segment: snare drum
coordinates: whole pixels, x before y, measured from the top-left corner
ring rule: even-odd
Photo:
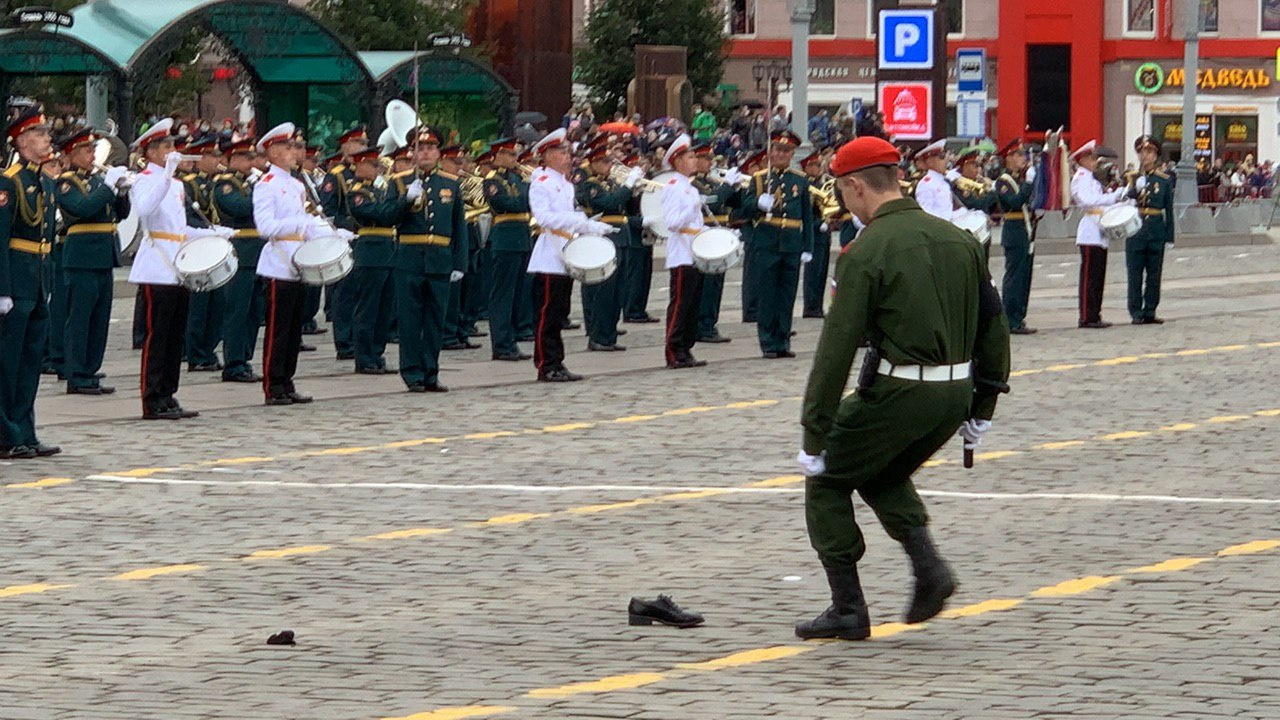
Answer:
[[[712,227],[704,230],[694,237],[691,244],[691,251],[695,267],[704,274],[721,275],[738,263],[744,257],[744,246],[737,231],[722,227]]]
[[[957,212],[952,218],[952,223],[958,227],[969,232],[984,246],[990,244],[990,229],[986,213],[980,210],[966,210]]]
[[[1122,242],[1137,233],[1142,228],[1142,222],[1139,211],[1134,205],[1125,205],[1115,206],[1105,211],[1099,221],[1099,225],[1102,235],[1110,242]]]
[[[174,261],[174,265],[180,285],[193,292],[208,292],[227,284],[234,276],[239,266],[235,250],[229,241],[219,236],[203,236],[186,241],[179,248]]]
[[[617,254],[614,242],[601,236],[583,235],[573,239],[563,249],[562,258],[570,276],[586,285],[591,285],[603,282],[612,276],[617,268]]]
[[[302,243],[293,254],[292,261],[299,274],[300,280],[306,285],[322,286],[334,283],[348,275],[355,266],[352,251],[348,242],[337,236],[325,236],[312,239]]]
[[[132,212],[117,223],[117,237],[121,256],[127,256],[136,251],[141,239],[139,216]]]

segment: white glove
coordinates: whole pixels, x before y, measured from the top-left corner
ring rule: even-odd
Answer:
[[[818,456],[808,454],[803,449],[797,454],[796,461],[800,464],[804,477],[811,477],[822,474],[826,471],[825,464],[825,450]]]
[[[958,169],[952,168],[945,173],[945,177],[949,182],[954,183],[961,175]]]
[[[173,176],[182,160],[182,155],[176,151],[172,151],[165,156],[165,164],[164,166],[166,174]]]
[[[959,434],[967,444],[975,447],[981,444],[982,438],[990,429],[992,425],[990,421],[977,419],[970,419],[963,422],[959,430]]]
[[[1034,183],[1037,176],[1036,166],[1032,165],[1027,168],[1026,172],[1025,177],[1026,182],[1030,183]]]
[[[465,274],[463,271],[455,270],[451,272],[449,278],[450,283],[454,283],[458,282],[462,280]]]
[[[1140,191],[1146,188],[1147,183],[1147,179],[1145,175],[1138,178],[1135,184],[1136,189]]]
[[[351,242],[357,237],[356,233],[346,229],[338,228],[335,231],[335,236],[346,242]]]
[[[828,222],[823,222],[819,227],[820,232],[828,232],[830,228]]]
[[[414,202],[422,196],[424,189],[420,178],[409,185],[406,190],[406,199],[411,202]]]
[[[107,169],[104,174],[104,181],[106,185],[113,188],[117,188],[123,180],[128,177],[128,168],[121,166],[115,166]]]
[[[652,230],[657,224],[661,218],[652,216],[644,216],[642,223],[642,227]]]
[[[615,231],[614,227],[606,223],[594,220],[589,220],[583,224],[580,232],[584,234],[604,236],[609,234]]]
[[[773,195],[769,194],[765,194],[758,197],[757,204],[759,209],[765,212],[771,212],[775,204],[775,199]]]
[[[634,187],[644,176],[644,171],[639,167],[634,167],[626,177],[623,183],[624,186],[629,189]]]
[[[730,185],[736,185],[747,177],[736,167],[728,170],[723,177],[723,182]]]
[[[14,302],[12,298],[7,296],[0,296],[0,316],[6,315],[8,313],[14,308]]]
[[[800,257],[802,264],[806,264],[812,261],[813,257],[812,253],[808,252],[802,252]]]
[[[231,228],[217,225],[213,225],[208,231],[212,234],[227,239],[234,237],[236,231]]]

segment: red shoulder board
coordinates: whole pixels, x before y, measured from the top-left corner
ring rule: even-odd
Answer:
[[[672,179],[668,181],[668,185],[673,185],[677,183],[677,179],[673,179],[675,178]]]
[[[542,182],[547,180],[549,176],[544,174],[540,176],[536,179],[540,182]]]
[[[925,176],[922,180],[922,182],[930,182],[931,180],[931,176]]]
[[[150,169],[146,169],[141,172],[142,175],[149,175],[153,173]]]
[[[269,173],[263,177],[261,181],[264,182],[269,182],[273,177],[273,173]]]

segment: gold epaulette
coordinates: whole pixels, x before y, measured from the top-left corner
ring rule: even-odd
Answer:
[[[10,178],[14,177],[18,175],[22,168],[22,163],[15,163],[4,171],[4,176]]]
[[[398,173],[394,173],[390,176],[394,179],[399,179],[413,175],[417,171],[413,169],[409,169]]]
[[[499,171],[496,167],[487,173],[484,178],[485,180],[494,179],[496,178]]]
[[[757,177],[766,176],[769,171],[768,169],[764,169],[766,170],[761,170],[751,174],[753,178]]]
[[[797,176],[806,180],[808,180],[808,176],[804,173],[800,171],[793,168],[788,168],[787,171],[789,173]]]
[[[335,174],[339,174],[345,171],[346,168],[345,165],[340,163],[332,168],[330,172]]]
[[[449,180],[456,181],[460,178],[458,175],[453,174],[440,170],[436,170],[434,173],[444,178]]]
[[[220,182],[224,180],[228,180],[235,177],[233,173],[227,172],[229,173],[221,173],[216,175],[212,178],[214,182]]]
[[[1159,170],[1155,170],[1154,174],[1164,179],[1169,179],[1169,176],[1163,172]]]

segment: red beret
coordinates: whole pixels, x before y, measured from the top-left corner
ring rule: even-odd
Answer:
[[[864,136],[849,142],[840,147],[830,165],[831,174],[838,177],[871,167],[891,165],[897,165],[901,157],[897,149],[890,143],[878,137]]]

